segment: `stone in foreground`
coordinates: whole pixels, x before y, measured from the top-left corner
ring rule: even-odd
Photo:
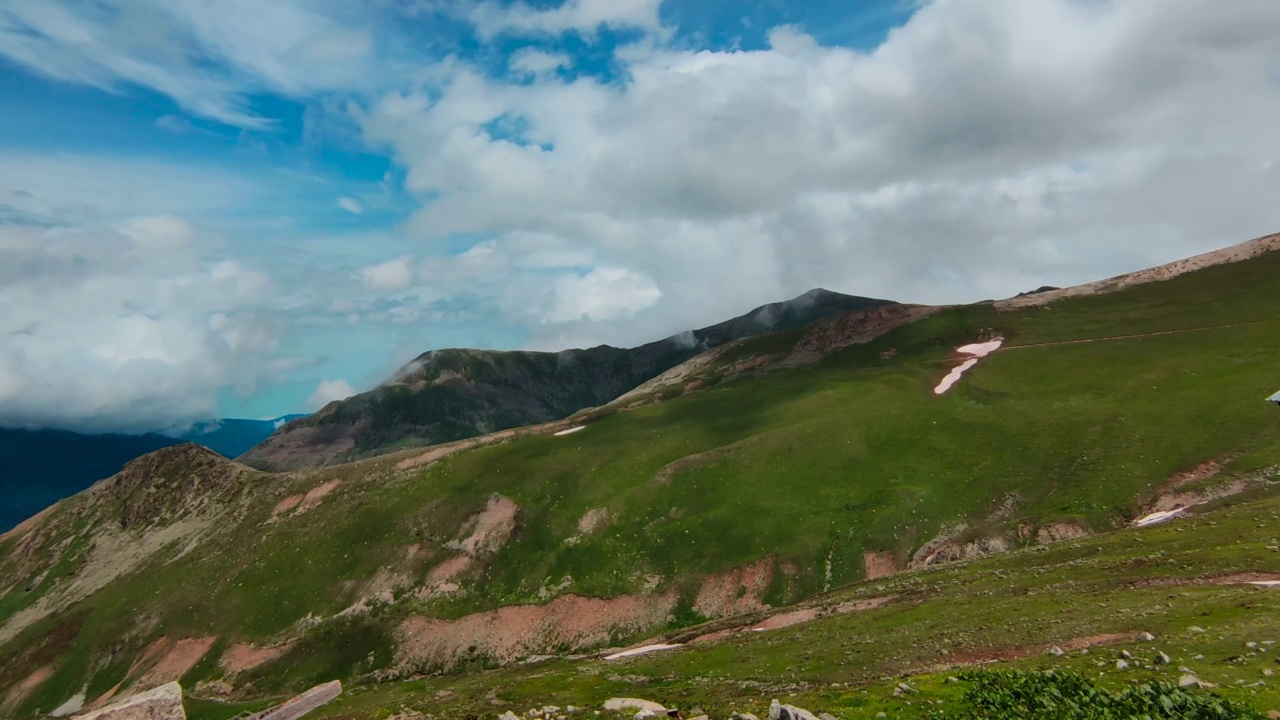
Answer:
[[[126,699],[80,716],[77,720],[187,720],[182,703],[182,690],[178,682],[171,682],[149,691],[135,695]]]

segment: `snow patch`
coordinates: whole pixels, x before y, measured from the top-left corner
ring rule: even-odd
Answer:
[[[626,650],[606,656],[604,660],[614,660],[622,658],[636,656],[662,651],[674,649],[682,647],[682,644],[654,644]]]
[[[580,431],[585,429],[585,426],[576,426],[563,430],[559,431],[553,434],[553,435],[558,437],[572,434]]]
[[[1176,509],[1151,513],[1142,517],[1137,519],[1133,524],[1134,527],[1142,527],[1161,523],[1174,518],[1187,510],[1190,506],[1185,506]]]
[[[935,395],[941,395],[947,392],[962,376],[968,370],[977,364],[978,360],[985,357],[1001,347],[1004,339],[998,338],[989,342],[970,344],[957,348],[958,353],[969,356],[969,358],[953,369],[943,378],[934,390]]]

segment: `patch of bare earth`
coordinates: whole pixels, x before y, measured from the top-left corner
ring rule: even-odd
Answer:
[[[9,712],[21,704],[35,689],[52,675],[53,671],[52,666],[45,666],[37,669],[9,690],[0,706],[0,711]]]
[[[1218,265],[1247,260],[1280,249],[1280,233],[1258,238],[1226,248],[1180,260],[1164,265],[1072,287],[1030,294],[998,301],[993,306],[998,310],[1044,305],[1062,299],[1114,292],[1137,285],[1168,280],[1181,275]]]
[[[338,488],[341,483],[341,479],[334,479],[323,483],[309,490],[304,496],[294,512],[295,515],[301,515],[319,506],[324,498]]]
[[[212,637],[184,638],[175,641],[164,637],[157,639],[143,656],[163,653],[158,661],[148,669],[133,683],[133,687],[145,690],[178,680],[193,668],[215,643],[218,638]]]
[[[773,559],[768,558],[723,574],[709,576],[703,582],[694,604],[694,610],[705,617],[712,618],[755,612],[769,609],[762,599],[774,577],[775,565]]]
[[[688,640],[688,644],[701,644],[716,641],[749,631],[755,632],[781,629],[827,617],[878,608],[887,604],[893,600],[895,596],[882,596],[870,598],[848,601],[833,605],[823,605],[775,614],[753,624],[738,625],[695,636]]]
[[[284,644],[273,647],[261,648],[245,643],[237,643],[228,648],[219,659],[219,664],[228,675],[234,675],[248,671],[282,656],[292,648],[292,644]]]
[[[637,634],[667,624],[676,604],[677,594],[671,591],[663,594],[621,596],[609,599],[590,598],[565,594],[544,605],[526,605],[510,606],[471,615],[455,620],[443,620],[413,616],[402,623],[399,630],[398,665],[410,669],[449,668],[468,658],[485,658],[502,663],[553,650],[573,650],[603,645],[616,636]]]
[[[450,542],[448,547],[470,556],[495,551],[504,545],[514,530],[516,515],[519,508],[513,501],[504,496],[495,494],[489,498],[485,509],[469,520],[464,527],[465,536]]]
[[[868,551],[863,552],[864,571],[866,580],[871,580],[893,574],[900,570],[897,560],[892,551]]]
[[[279,517],[288,513],[298,507],[302,502],[305,496],[304,494],[294,494],[283,499],[274,507],[268,522],[275,522]]]

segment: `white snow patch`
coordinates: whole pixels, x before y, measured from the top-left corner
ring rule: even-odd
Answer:
[[[957,348],[957,352],[971,357],[950,371],[940,382],[934,390],[936,395],[944,394],[957,382],[965,372],[977,364],[978,360],[985,357],[1001,347],[1004,339],[998,338],[988,342],[965,345]]]
[[[559,431],[553,434],[555,436],[563,436],[575,433],[584,429],[585,429],[585,426],[576,426],[563,430]]]
[[[1269,587],[1280,587],[1280,580],[1267,580],[1265,581],[1249,581],[1247,584],[1258,586]]]
[[[684,647],[680,644],[654,644],[626,650],[606,656],[604,660],[612,660],[640,655]]]
[[[81,690],[80,692],[49,713],[50,717],[58,718],[67,716],[77,712],[82,709],[86,700],[86,689]]]
[[[1133,524],[1134,527],[1141,527],[1160,523],[1171,519],[1179,515],[1191,507],[1191,505],[1171,510],[1152,513],[1137,519]]]

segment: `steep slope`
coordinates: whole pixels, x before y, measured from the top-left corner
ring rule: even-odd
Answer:
[[[1034,307],[999,310],[991,304],[923,310],[871,309],[823,324],[738,342],[716,361],[741,370],[680,381],[649,397],[538,426],[443,447],[409,450],[333,467],[274,475],[214,464],[209,482],[192,477],[193,459],[164,455],[132,480],[103,483],[0,539],[0,691],[23,691],[13,715],[30,717],[83,691],[88,698],[179,678],[201,698],[257,698],[333,679],[363,683],[641,641],[713,620],[773,610],[872,577],[851,599],[874,599],[885,589],[911,603],[931,592],[929,577],[909,570],[1070,539],[1057,567],[1033,569],[1051,599],[1076,591],[1092,599],[1080,538],[1128,525],[1155,512],[1194,513],[1216,498],[1270,494],[1280,478],[1280,412],[1263,400],[1275,389],[1275,347],[1280,346],[1280,252],[1155,282]],[[941,622],[940,611],[964,600],[966,629],[948,636],[947,648],[985,651],[980,638],[1024,640],[1038,636],[1008,632],[1002,617],[1015,607],[992,593],[1023,591],[986,572],[978,584],[867,628],[879,635],[841,653],[862,653]],[[1203,547],[1198,566],[1151,545],[1099,573],[1118,578],[1183,577],[1212,562],[1233,573],[1266,569],[1231,546]],[[716,656],[752,675],[816,668],[813,644],[731,662],[738,638]],[[1099,614],[1086,624],[1070,603],[1025,618],[1043,631],[1055,618],[1087,633],[1120,632],[1119,615]],[[934,394],[938,381],[960,362],[957,347],[998,337],[1004,342],[943,395]],[[91,593],[95,557],[141,558]],[[904,672],[920,654],[893,647],[870,672]],[[616,690],[632,670],[573,676]],[[1161,588],[1133,600],[1146,616],[1173,591]],[[1250,515],[1251,544],[1271,535]],[[123,497],[144,499],[145,513],[129,513]],[[850,633],[860,620],[852,615],[837,626]],[[1235,594],[1214,608],[1239,605]],[[1178,614],[1178,622],[1212,622]]]
[[[178,443],[175,439],[157,435],[88,435],[58,430],[24,430],[0,428],[0,532],[6,531],[61,499],[82,491],[97,481],[115,474],[129,461],[153,451]]]
[[[153,451],[185,442],[195,442],[229,458],[237,456],[266,439],[282,423],[302,416],[291,415],[275,420],[226,419],[198,424],[178,437],[158,434],[132,435],[110,434],[91,435],[59,430],[25,430],[0,428],[0,532],[4,532],[62,499],[84,490],[99,480],[112,476],[128,462]]]
[[[402,448],[454,441],[496,431],[560,419],[580,409],[600,405],[705,350],[737,339],[798,327],[823,318],[891,303],[815,289],[789,301],[766,305],[729,321],[630,349],[603,346],[552,353],[458,349],[431,351],[419,356],[378,389],[329,405],[310,417],[291,423],[239,459],[261,469],[285,470],[319,466]]]

